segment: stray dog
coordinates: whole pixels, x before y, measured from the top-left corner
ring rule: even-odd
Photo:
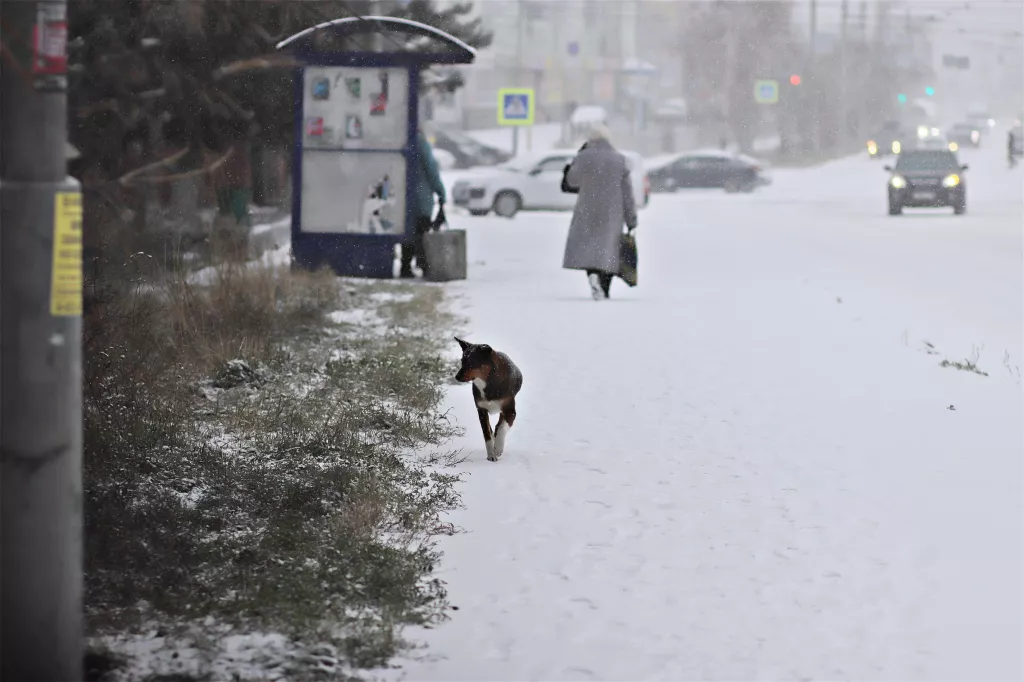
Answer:
[[[522,373],[509,357],[485,344],[472,344],[455,337],[463,351],[461,367],[455,377],[457,381],[465,383],[472,382],[473,394],[485,442],[488,461],[496,461],[503,455],[506,435],[514,423],[516,416],[515,397],[522,387],[523,379]],[[500,413],[495,432],[492,436],[489,413]]]

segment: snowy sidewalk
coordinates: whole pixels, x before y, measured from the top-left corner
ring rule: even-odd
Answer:
[[[908,216],[899,233],[858,195],[802,205],[809,174],[799,188],[736,198],[708,194],[657,196],[640,218],[641,285],[633,291],[616,281],[611,302],[592,303],[583,275],[559,269],[569,214],[522,214],[515,220],[459,218],[469,232],[470,280],[456,286],[471,322],[460,336],[507,352],[525,372],[516,425],[501,463],[486,462],[469,388],[453,387],[448,398],[466,432],[465,508],[451,519],[468,532],[445,540],[441,572],[457,610],[448,624],[410,635],[428,644],[424,659],[404,663],[407,680],[1018,679],[1021,675],[1024,490],[1022,392],[1011,371],[1000,366],[1004,349],[1020,350],[1020,292],[999,297],[1001,282],[1021,279],[1019,213],[992,203],[989,217],[940,224],[940,218]],[[944,354],[959,360],[966,342],[988,342],[986,377],[937,366]],[[831,170],[878,194],[878,169],[855,160]],[[987,298],[981,309],[961,308],[955,287],[975,278],[963,300]],[[982,257],[988,238],[1007,258]],[[937,345],[939,356],[928,355],[924,340]],[[974,229],[972,242],[952,234]],[[892,241],[900,257],[883,257]]]

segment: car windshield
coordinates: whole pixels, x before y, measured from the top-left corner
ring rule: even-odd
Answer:
[[[973,130],[975,126],[965,123],[955,124],[954,129],[957,130]]]
[[[518,156],[508,161],[498,165],[499,168],[516,172],[525,172],[536,166],[543,157],[526,155],[528,156]]]
[[[887,132],[892,131],[897,131],[901,128],[899,122],[893,121],[889,121],[884,124],[882,130]]]
[[[469,136],[453,132],[446,132],[445,134],[457,147],[465,152],[475,153],[480,151],[484,148],[481,143]]]
[[[957,170],[959,166],[955,155],[951,152],[934,150],[936,151],[924,151],[906,152],[901,154],[896,165],[896,171],[901,172],[929,171],[934,172],[949,172]]]

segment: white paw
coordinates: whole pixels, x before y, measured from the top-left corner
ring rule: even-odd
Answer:
[[[494,462],[503,455],[505,444],[506,436],[509,430],[507,424],[503,422],[497,428],[493,444]]]
[[[497,461],[497,457],[501,455],[495,455],[495,444],[493,440],[486,440],[485,443],[488,461]]]

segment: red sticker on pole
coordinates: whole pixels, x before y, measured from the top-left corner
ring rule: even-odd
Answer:
[[[67,31],[66,8],[62,3],[39,3],[33,34],[33,48],[32,71],[33,75],[44,76],[65,75],[67,71]]]

